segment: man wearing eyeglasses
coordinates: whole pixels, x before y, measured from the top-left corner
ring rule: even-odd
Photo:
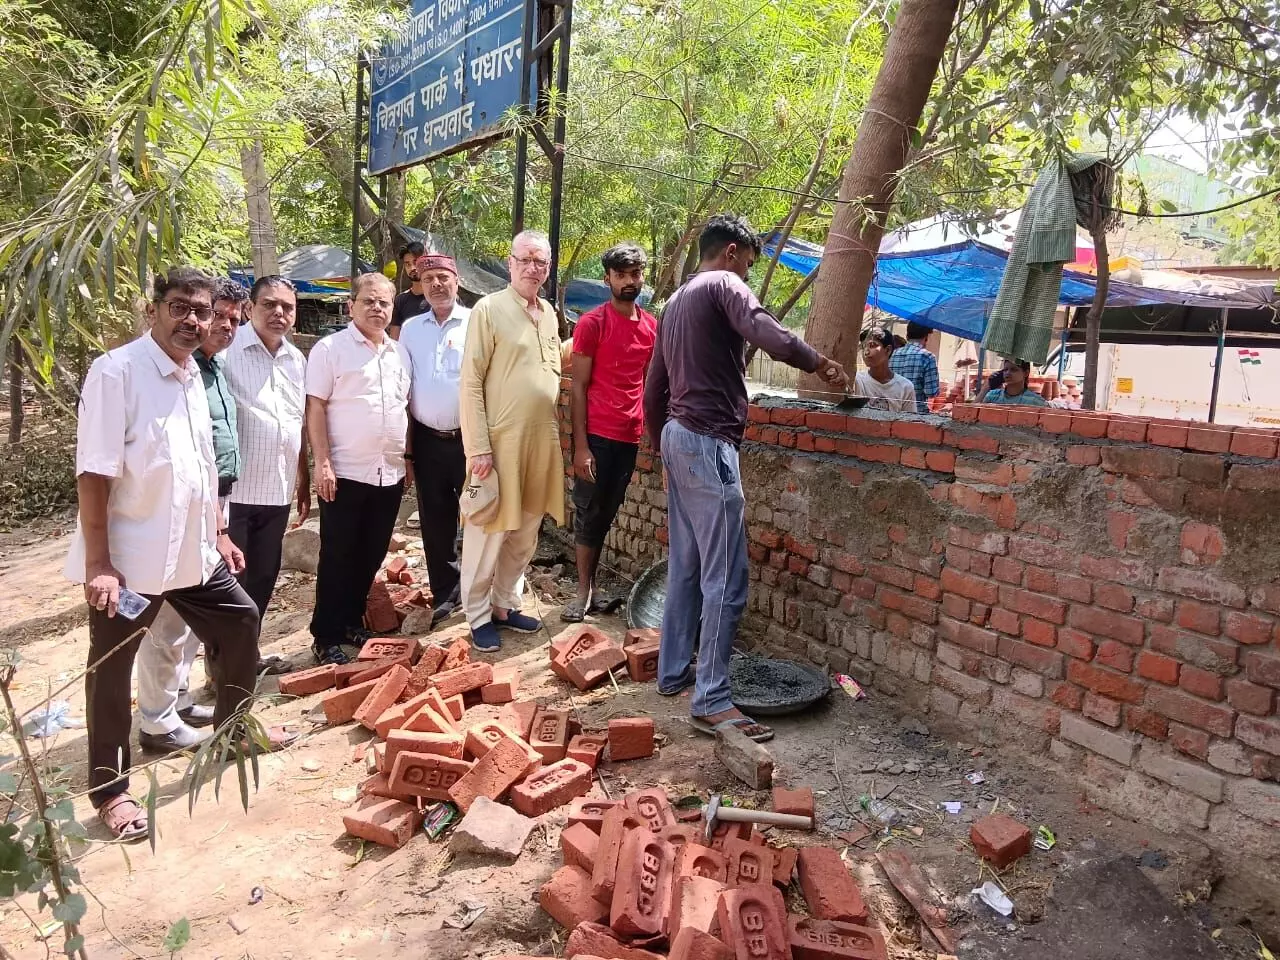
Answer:
[[[164,603],[139,651],[137,703],[142,722],[138,741],[144,751],[167,752],[195,747],[205,738],[198,729],[213,723],[213,707],[191,702],[187,681],[201,642],[171,606]],[[200,370],[208,402],[218,480],[219,515],[225,528],[227,497],[240,469],[235,403],[222,370],[225,350],[233,343],[249,291],[228,278],[216,278],[213,289],[213,314],[207,336],[193,356]]]
[[[299,525],[306,520],[312,507],[304,422],[306,361],[301,351],[286,339],[296,320],[296,293],[289,279],[273,274],[256,279],[249,296],[248,320],[228,350],[224,370],[236,404],[238,441],[242,461],[240,475],[231,492],[228,525],[231,538],[245,555],[245,569],[240,579],[264,620],[281,567],[283,538],[296,496]]]
[[[128,794],[131,673],[142,635],[167,602],[204,645],[217,695],[213,723],[227,722],[253,696],[259,619],[255,605],[233,575],[243,567],[243,556],[222,527],[217,498],[218,479],[207,396],[194,355],[208,334],[213,312],[211,279],[194,268],[177,268],[157,277],[147,311],[151,324],[147,334],[94,360],[81,393],[77,439],[78,524],[64,571],[69,579],[83,583],[89,610],[89,671],[86,676],[90,800],[115,838],[133,841],[147,836],[147,811]],[[132,620],[118,611],[125,586],[148,602]],[[271,731],[273,747],[289,742],[283,731]]]
[[[460,593],[475,648],[487,652],[501,648],[500,627],[529,634],[541,629],[541,621],[520,612],[526,567],[536,549],[542,517],[549,513],[559,524],[564,522],[564,471],[557,416],[561,369],[561,348],[555,311],[538,293],[550,270],[550,246],[546,235],[526,230],[514,238],[508,264],[511,282],[503,291],[484,297],[472,308],[464,352],[461,381],[461,429],[469,472],[475,483],[496,472],[498,491],[497,516],[483,527],[468,521],[464,527]]]
[[[408,426],[407,406],[411,377],[398,344],[386,334],[393,308],[395,285],[382,274],[368,273],[354,279],[350,304],[351,324],[318,342],[309,354],[306,376],[308,433],[315,457],[316,487],[320,502],[320,552],[315,605],[310,627],[317,662],[342,664],[350,661],[341,644],[361,646],[369,635],[362,624],[368,593],[388,546],[405,489],[405,449]]]

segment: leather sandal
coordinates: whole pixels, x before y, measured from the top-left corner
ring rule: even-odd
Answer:
[[[149,822],[147,813],[140,803],[127,794],[123,793],[110,798],[97,809],[97,813],[102,822],[116,839],[126,842],[133,842],[146,838],[149,831]]]

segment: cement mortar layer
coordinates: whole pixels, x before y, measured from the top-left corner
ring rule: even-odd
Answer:
[[[751,580],[744,639],[771,654],[807,660],[844,672],[959,735],[1009,746],[1075,778],[1095,803],[1196,837],[1275,885],[1280,847],[1280,465],[1276,431],[1053,409],[958,405],[953,417],[836,411],[831,405],[756,398],[741,451]],[[605,560],[633,577],[666,553],[667,532],[660,463],[645,443]],[[562,397],[562,446],[570,457],[567,385]]]

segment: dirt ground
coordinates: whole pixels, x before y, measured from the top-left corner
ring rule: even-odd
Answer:
[[[857,702],[838,689],[807,714],[775,721],[776,783],[814,787],[819,824],[814,835],[774,831],[775,844],[825,843],[845,848],[896,958],[935,958],[937,949],[875,862],[876,848],[901,848],[923,868],[948,911],[961,957],[1126,958],[1258,957],[1246,895],[1234,890],[1206,849],[1092,808],[1071,783],[1054,779],[997,746],[949,741],[933,735],[926,717],[901,716],[891,699],[875,694]],[[247,814],[241,808],[231,769],[218,800],[207,788],[189,815],[185,757],[159,763],[158,849],[109,843],[84,797],[75,804],[93,839],[77,856],[91,905],[83,926],[90,958],[159,957],[169,925],[185,916],[192,932],[182,957],[481,958],[507,953],[561,955],[565,934],[536,905],[537,888],[561,862],[557,845],[565,808],[545,815],[518,862],[510,866],[448,856],[446,843],[418,835],[400,852],[362,844],[344,835],[340,819],[364,774],[352,748],[370,735],[356,726],[325,728],[305,719],[318,697],[296,701],[270,697],[257,713],[269,722],[295,724],[304,737],[287,752],[265,758]],[[526,601],[549,625],[541,635],[506,639],[500,655],[484,658],[521,666],[523,698],[575,707],[585,728],[603,726],[611,716],[653,715],[661,736],[660,750],[648,761],[602,765],[602,780],[613,797],[642,786],[663,785],[673,799],[722,791],[737,804],[768,807],[769,795],[745,790],[713,756],[710,742],[687,726],[688,696],[669,700],[624,679],[586,695],[571,692],[548,668],[547,647],[571,583],[563,578],[559,596],[545,571]],[[0,535],[0,647],[17,648],[23,657],[14,692],[20,710],[32,705],[80,674],[88,640],[81,593],[59,575],[71,525],[67,518]],[[982,867],[967,839],[971,821],[997,808],[1034,827],[1046,823],[1059,841],[1051,852],[1034,851],[999,878],[1017,906],[1014,918],[1001,919],[968,892],[994,875]],[[290,572],[283,577],[262,635],[264,652],[280,654],[299,666],[310,665],[307,629],[314,578]],[[36,939],[34,897],[0,905],[0,942],[22,960],[59,953],[60,941]],[[79,793],[85,789],[85,731],[75,727],[46,743],[44,756]],[[863,821],[857,797],[872,790],[902,811],[904,827],[848,845]],[[441,925],[466,899],[485,903],[486,912],[465,932]],[[76,680],[62,696],[83,716],[83,684]],[[602,618],[602,627],[619,638],[626,627],[620,618]],[[496,706],[472,708],[467,719],[496,715]],[[939,810],[941,801],[962,801],[957,816]],[[563,548],[544,540],[544,564]],[[963,779],[977,770],[987,778],[978,786]],[[134,779],[136,795],[147,791],[145,776]],[[260,903],[249,903],[255,886],[265,891]],[[198,662],[192,686],[204,683]],[[0,756],[17,752],[0,741]]]

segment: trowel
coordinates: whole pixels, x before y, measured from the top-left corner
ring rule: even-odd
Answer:
[[[835,409],[842,412],[850,411],[859,409],[867,405],[871,398],[863,396],[850,395],[846,394],[845,398],[835,405]]]

